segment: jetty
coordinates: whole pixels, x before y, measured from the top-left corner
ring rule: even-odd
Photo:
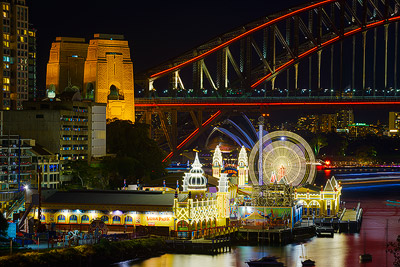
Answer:
[[[339,232],[353,233],[357,233],[360,231],[361,227],[362,220],[363,210],[360,206],[359,202],[356,207],[352,209],[347,209],[345,208],[342,213],[339,220]]]
[[[221,236],[223,237],[211,238],[213,239],[202,238],[190,240],[182,240],[176,239],[166,240],[167,245],[170,251],[175,253],[194,254],[194,253],[201,254],[215,255],[216,254],[231,251],[231,240],[230,236]]]

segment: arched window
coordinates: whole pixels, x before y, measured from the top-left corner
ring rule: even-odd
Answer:
[[[133,218],[130,216],[126,216],[125,219],[125,224],[131,224],[129,225],[133,224]]]
[[[42,214],[40,218],[41,223],[42,222],[46,222],[46,220],[45,215]]]
[[[113,224],[121,224],[121,217],[117,216],[113,216],[112,221]]]
[[[297,203],[298,206],[302,206],[303,208],[302,216],[303,214],[303,216],[307,216],[308,214],[307,203],[303,200],[299,200]]]
[[[320,214],[320,206],[319,202],[318,202],[314,200],[310,202],[309,207],[309,214],[315,216],[319,216]]]
[[[69,219],[69,223],[75,223],[73,224],[78,223],[78,220],[76,215],[71,215]]]
[[[100,219],[101,219],[101,221],[105,222],[103,223],[108,223],[109,219],[108,216],[103,215]]]
[[[110,87],[110,91],[108,96],[108,100],[119,100],[119,91],[115,85],[111,85]]]
[[[57,219],[57,223],[65,223],[65,216],[61,214],[59,215],[58,215]]]
[[[89,99],[94,100],[94,88],[93,83],[89,82],[86,86],[86,98]]]
[[[89,224],[90,223],[89,218],[87,215],[83,215],[81,218],[81,223],[84,224]]]
[[[189,225],[188,224],[186,221],[179,221],[177,225],[178,235],[178,237],[185,238],[189,237],[188,236]]]
[[[188,223],[185,221],[179,221],[177,225],[178,232],[179,231],[186,231],[190,230],[188,228]]]

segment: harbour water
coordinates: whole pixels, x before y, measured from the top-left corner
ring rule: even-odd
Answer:
[[[233,247],[231,252],[213,256],[205,255],[166,254],[137,263],[125,262],[118,265],[122,267],[166,267],[181,266],[190,267],[205,266],[209,267],[238,266],[247,266],[245,261],[262,257],[267,255],[279,257],[279,260],[289,267],[301,266],[301,257],[305,255],[316,262],[316,266],[330,267],[375,266],[384,267],[393,265],[394,257],[386,251],[386,241],[395,241],[400,233],[400,207],[386,205],[386,200],[400,200],[400,184],[378,184],[347,187],[345,185],[342,192],[342,200],[347,208],[355,207],[359,201],[364,212],[361,232],[356,234],[335,233],[334,237],[315,237],[310,239],[302,244],[291,244],[284,246],[241,246]],[[359,263],[359,255],[365,252],[372,255],[373,260],[369,263]],[[323,180],[324,176],[320,174],[318,178]],[[394,174],[400,177],[400,173]]]

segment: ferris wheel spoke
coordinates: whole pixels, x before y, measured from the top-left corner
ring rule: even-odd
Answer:
[[[277,177],[281,178],[285,176],[289,183],[297,185],[306,181],[311,182],[313,181],[315,174],[315,165],[309,164],[315,162],[313,151],[306,141],[301,137],[294,133],[285,131],[275,131],[277,132],[272,132],[263,137],[263,160],[262,164],[263,168],[263,178],[264,182],[269,182],[273,172]],[[258,172],[258,165],[256,162],[258,158],[258,145],[256,144],[252,150],[249,159],[251,169],[249,170],[251,181],[254,183],[258,183],[258,177],[255,176]]]

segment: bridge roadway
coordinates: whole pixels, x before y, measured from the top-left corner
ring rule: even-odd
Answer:
[[[298,97],[195,97],[178,97],[174,98],[170,97],[150,98],[135,98],[135,107],[136,111],[147,110],[153,108],[162,108],[166,109],[170,108],[177,109],[184,109],[192,107],[199,107],[215,109],[216,108],[236,108],[241,107],[245,108],[254,107],[267,106],[271,107],[276,106],[308,106],[315,107],[328,105],[333,106],[377,106],[386,107],[389,105],[400,105],[400,96],[363,96],[348,96],[344,97],[328,96],[311,97],[307,96],[300,96]]]
[[[165,160],[173,156],[190,145],[199,136],[204,132],[215,122],[223,118],[226,113],[239,110],[249,112],[254,111],[258,113],[264,109],[269,108],[318,108],[326,110],[327,107],[336,108],[352,106],[356,106],[364,108],[388,108],[400,104],[400,96],[377,96],[373,97],[369,96],[345,96],[341,97],[331,96],[299,96],[297,97],[183,97],[135,98],[135,112],[141,115],[138,121],[151,125],[152,114],[158,114],[161,122],[161,127],[170,150],[170,152]],[[189,113],[195,127],[189,133],[183,134],[178,132],[178,124],[183,122],[178,117],[178,112]],[[167,120],[167,113],[171,115],[171,120]],[[178,136],[183,137],[183,140],[178,140]]]

